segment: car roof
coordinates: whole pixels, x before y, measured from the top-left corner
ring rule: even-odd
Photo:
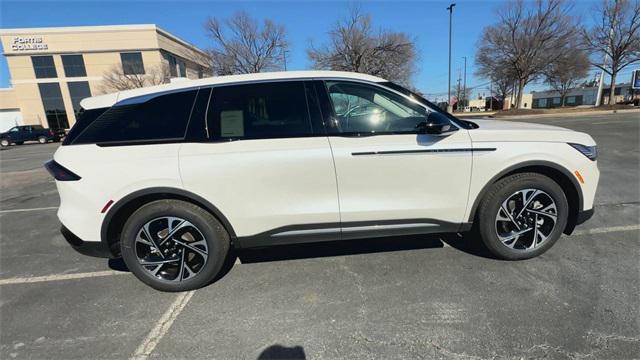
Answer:
[[[274,80],[326,79],[346,79],[373,82],[384,82],[387,80],[371,75],[351,72],[331,71],[289,71],[285,72],[272,72],[212,77],[194,80],[185,79],[166,84],[136,89],[128,90],[91,97],[83,99],[80,104],[85,109],[92,109],[109,107],[128,99],[143,97],[160,93],[191,89],[193,89],[203,86],[233,84]]]

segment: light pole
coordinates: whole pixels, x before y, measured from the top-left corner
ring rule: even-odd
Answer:
[[[449,49],[448,72],[448,86],[447,111],[451,113],[452,112],[451,99],[451,58],[452,36],[452,15],[453,9],[456,4],[452,2],[447,9],[449,12]]]
[[[462,104],[466,107],[467,105],[467,94],[466,89],[467,91],[466,84],[466,75],[467,61],[467,57],[465,56],[463,57],[464,61],[464,72],[463,99],[464,103]]]

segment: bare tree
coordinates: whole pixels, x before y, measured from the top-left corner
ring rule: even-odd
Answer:
[[[560,94],[561,102],[561,106],[565,106],[566,95],[574,88],[587,76],[590,64],[587,54],[575,46],[568,46],[564,53],[553,62],[549,64],[547,68],[544,72],[545,81],[555,90]]]
[[[318,48],[311,45],[307,52],[308,58],[313,62],[313,68],[318,69],[358,72],[382,77],[404,85],[410,85],[412,77],[416,70],[417,52],[414,42],[406,33],[381,30],[376,34],[372,28],[371,17],[361,12],[359,8],[353,8],[348,17],[337,22],[329,32],[329,42]]]
[[[514,92],[514,85],[516,78],[511,68],[510,64],[502,59],[494,57],[492,52],[485,48],[481,48],[476,54],[476,68],[475,75],[481,78],[487,79],[491,81],[493,95],[502,102]]]
[[[520,107],[524,87],[542,74],[548,63],[553,62],[561,55],[565,44],[570,43],[575,36],[576,28],[575,19],[570,16],[571,7],[563,0],[536,0],[531,3],[526,3],[522,0],[517,0],[506,5],[498,14],[499,23],[484,29],[478,54],[485,56],[484,60],[497,66],[507,66],[510,72],[517,81],[516,108]]]
[[[251,17],[246,13],[240,12],[223,21],[216,18],[208,18],[204,25],[206,33],[212,40],[214,46],[209,51],[212,70],[214,74],[221,75],[242,74],[284,69],[285,55],[288,45],[286,38],[286,31],[284,25],[279,25],[268,19],[263,20],[262,27],[257,20]]]
[[[623,68],[640,60],[640,1],[618,0],[602,0],[602,6],[592,28],[582,30],[582,36],[587,49],[601,56],[608,57],[610,63],[606,64],[595,61],[591,63],[611,76],[609,104],[614,104],[616,76]]]
[[[147,68],[144,74],[125,74],[121,65],[115,65],[108,71],[103,74],[103,78],[100,90],[103,93],[107,93],[138,88],[163,84],[168,82],[170,78],[170,72],[168,66],[162,64],[155,67]]]

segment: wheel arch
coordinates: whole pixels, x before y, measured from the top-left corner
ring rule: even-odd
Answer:
[[[583,207],[583,195],[580,186],[575,178],[568,169],[563,166],[556,163],[545,161],[528,161],[512,165],[504,169],[488,181],[477,195],[471,208],[468,222],[473,222],[475,218],[477,210],[483,198],[492,185],[503,178],[514,174],[527,172],[538,173],[547,176],[553,180],[561,187],[567,198],[569,206],[569,215],[566,227],[563,232],[568,235],[572,233],[578,221],[578,215]]]
[[[101,241],[111,253],[113,257],[119,256],[120,250],[118,246],[120,234],[125,222],[137,209],[146,204],[153,201],[171,199],[187,201],[201,207],[209,212],[221,222],[233,242],[235,242],[236,236],[235,232],[231,224],[221,211],[214,205],[200,196],[182,189],[167,187],[154,187],[137,191],[125,196],[112,205],[103,220],[101,227]]]

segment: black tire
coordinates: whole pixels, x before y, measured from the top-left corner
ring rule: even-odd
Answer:
[[[549,249],[560,238],[567,223],[568,215],[568,203],[564,192],[560,186],[549,177],[536,173],[520,173],[503,178],[494,184],[485,196],[478,210],[476,221],[478,232],[484,244],[493,255],[503,260],[519,260],[532,258],[540,255]],[[538,246],[531,249],[520,249],[510,248],[502,242],[498,236],[496,218],[502,203],[515,193],[525,189],[539,189],[548,194],[554,200],[557,210],[557,219],[553,228],[546,239]]]
[[[125,224],[121,236],[120,244],[122,257],[130,271],[140,280],[146,284],[160,291],[175,292],[193,290],[207,285],[214,279],[221,269],[229,251],[230,243],[230,237],[222,225],[213,215],[201,208],[191,203],[178,200],[159,200],[147,204],[141,207],[132,214]],[[202,234],[206,242],[208,250],[208,257],[200,270],[193,276],[180,281],[168,280],[155,276],[141,265],[136,254],[136,238],[145,223],[165,216],[174,216],[191,222]]]
[[[16,145],[23,145],[24,143],[24,141],[18,141],[20,142],[15,142]]]
[[[41,144],[46,144],[48,141],[46,137],[45,136],[42,136],[38,137],[37,141]]]
[[[0,139],[0,146],[2,147],[6,147],[10,146],[11,142],[7,139]]]

